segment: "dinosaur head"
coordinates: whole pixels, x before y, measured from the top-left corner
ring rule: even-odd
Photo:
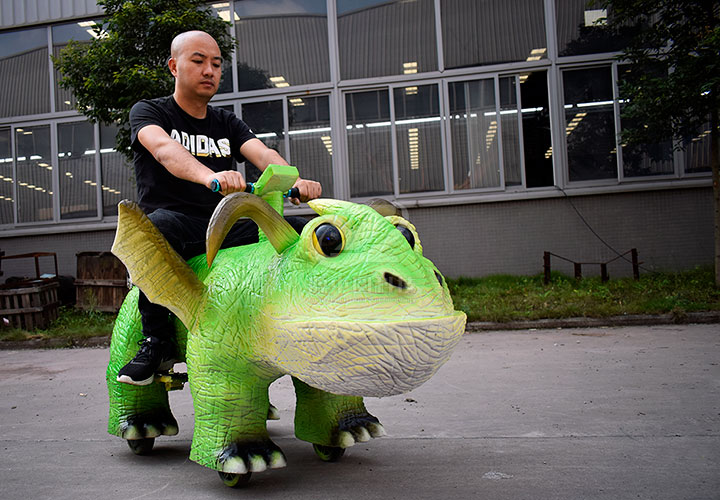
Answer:
[[[421,241],[413,225],[397,215],[384,216],[367,206],[341,201],[324,199],[309,202],[319,216],[307,224],[299,238],[282,252],[266,285],[262,319],[266,332],[258,349],[273,365],[313,386],[332,393],[366,396],[382,396],[407,392],[427,381],[449,357],[464,330],[465,314],[455,311],[444,279],[434,265],[422,255]]]

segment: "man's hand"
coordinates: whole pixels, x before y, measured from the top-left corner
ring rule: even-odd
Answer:
[[[236,192],[241,192],[245,190],[246,184],[244,177],[239,171],[222,171],[220,172],[212,172],[206,177],[205,185],[208,189],[212,189],[213,180],[217,180],[220,184],[220,188],[219,192],[224,196]]]
[[[299,199],[297,198],[290,198],[290,200],[293,204],[298,205],[302,202],[306,202],[320,197],[322,193],[322,188],[320,183],[315,181],[298,178],[293,187],[298,188],[300,195]]]

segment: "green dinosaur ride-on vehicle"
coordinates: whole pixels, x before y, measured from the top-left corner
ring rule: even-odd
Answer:
[[[119,205],[118,229],[112,251],[125,263],[134,286],[121,308],[113,331],[107,376],[110,404],[108,432],[124,438],[136,454],[150,453],[155,437],[178,434],[178,426],[169,406],[167,390],[189,382],[194,406],[194,428],[190,459],[218,472],[227,486],[239,486],[248,480],[251,473],[286,466],[284,454],[269,437],[265,421],[275,415],[267,393],[271,382],[290,374],[296,394],[295,435],[312,444],[318,456],[325,461],[336,461],[348,446],[384,435],[382,424],[366,410],[362,398],[393,395],[410,391],[428,380],[449,357],[464,331],[466,315],[455,310],[443,277],[424,255],[414,226],[391,210],[329,199],[317,199],[308,203],[317,214],[298,235],[282,216],[284,195],[298,177],[295,167],[271,165],[255,185],[255,194],[237,193],[224,197],[211,219],[207,235],[207,254],[184,261],[177,255],[137,205],[126,200]],[[177,318],[177,342],[181,360],[187,363],[187,374],[157,374],[156,382],[144,387],[116,382],[117,371],[135,355],[142,334],[137,302],[139,286],[151,301],[169,308]],[[251,217],[260,227],[260,240],[256,244],[219,250],[225,235],[240,217]]]

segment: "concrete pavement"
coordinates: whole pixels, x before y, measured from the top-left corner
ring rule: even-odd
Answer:
[[[193,499],[218,498],[309,499],[432,499],[459,498],[506,499],[720,499],[720,325],[697,325],[482,332],[465,335],[450,361],[428,383],[409,394],[365,401],[369,410],[383,422],[389,436],[351,447],[339,463],[324,463],[316,459],[311,446],[292,437],[293,387],[287,376],[271,386],[271,399],[281,411],[282,420],[268,423],[271,435],[288,457],[287,468],[254,474],[247,488],[235,491],[224,486],[215,472],[188,461],[192,427],[192,406],[189,389],[171,393],[172,406],[181,428],[179,436],[158,439],[151,457],[134,456],[123,440],[106,434],[107,395],[104,380],[108,349],[0,351],[0,499]]]

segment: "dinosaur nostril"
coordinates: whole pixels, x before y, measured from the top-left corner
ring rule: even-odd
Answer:
[[[393,274],[386,272],[384,274],[384,278],[386,282],[393,286],[402,289],[407,289],[407,284],[404,280]]]
[[[442,288],[443,284],[443,278],[441,274],[436,271],[434,273],[436,278]]]

